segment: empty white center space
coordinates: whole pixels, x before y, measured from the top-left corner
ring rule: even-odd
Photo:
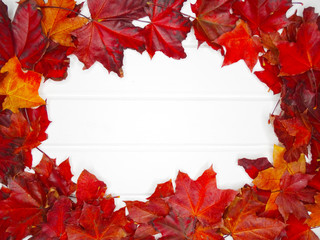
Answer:
[[[39,147],[53,158],[57,158],[58,163],[69,157],[76,180],[83,169],[87,169],[108,184],[108,192],[126,198],[134,196],[144,196],[150,194],[157,184],[175,178],[179,170],[188,173],[191,177],[195,178],[211,165],[217,173],[219,187],[236,189],[251,181],[241,167],[237,166],[237,160],[242,157],[253,158],[264,156],[271,156],[273,144],[278,142],[273,132],[272,126],[268,124],[269,114],[273,111],[279,96],[273,96],[272,92],[251,73],[242,61],[227,67],[221,68],[222,58],[219,53],[207,47],[195,48],[196,42],[193,38],[193,46],[188,45],[188,39],[185,43],[188,58],[179,61],[168,58],[161,53],[157,53],[151,61],[147,53],[140,54],[130,50],[125,51],[124,68],[124,77],[120,78],[115,74],[110,74],[98,63],[88,70],[82,71],[83,64],[72,55],[68,79],[57,83],[48,79],[40,89],[40,95],[47,100],[49,118],[52,122],[47,131],[49,138]],[[42,157],[35,151],[35,163]]]

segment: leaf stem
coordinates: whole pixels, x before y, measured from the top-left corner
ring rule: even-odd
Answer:
[[[274,115],[274,113],[280,102],[280,99],[279,99],[276,104],[273,110],[271,115]]]
[[[70,9],[62,7],[52,6],[39,6],[39,8],[49,8],[60,9],[72,12],[73,13],[77,14],[89,20],[90,21],[92,21],[92,19],[80,13]]]
[[[35,148],[48,158],[50,158],[45,152],[38,147]]]
[[[164,8],[170,8],[174,11],[179,13],[185,16],[186,17],[190,18],[194,20],[197,18],[195,17],[194,17],[188,14],[182,12],[173,8],[165,6],[160,4],[156,4],[152,2],[147,2],[148,5],[153,5],[157,7]]]

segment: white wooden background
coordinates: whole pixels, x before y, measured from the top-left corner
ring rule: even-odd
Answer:
[[[98,62],[87,71],[82,70],[83,64],[78,61],[76,57],[72,56],[68,79],[61,82],[48,81],[44,83],[39,94],[47,100],[49,117],[52,122],[47,131],[50,138],[39,147],[51,157],[56,158],[58,163],[70,157],[75,181],[83,169],[87,169],[108,185],[108,193],[122,197],[118,200],[120,207],[123,199],[142,199],[151,194],[157,184],[175,178],[179,170],[186,172],[194,179],[212,164],[217,174],[219,188],[237,189],[250,181],[242,167],[237,166],[237,160],[244,157],[251,158],[266,156],[271,160],[273,145],[278,143],[272,128],[268,123],[269,114],[273,111],[279,96],[273,96],[272,92],[253,75],[242,61],[227,67],[220,68],[223,60],[219,53],[204,45],[197,49],[197,42],[191,32],[183,44],[188,57],[179,61],[171,59],[158,52],[151,61],[147,53],[140,54],[130,50],[125,50],[124,69],[124,78],[118,78],[115,73],[109,74]],[[314,6],[320,12],[320,0],[302,0],[306,6]],[[3,0],[8,6],[11,17],[17,4],[12,0]],[[41,154],[34,150],[35,164],[40,160]],[[182,11],[191,13],[187,5]],[[294,8],[302,8],[297,3]],[[88,15],[88,10],[83,11]]]

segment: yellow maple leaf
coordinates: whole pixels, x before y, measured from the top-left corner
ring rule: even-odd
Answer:
[[[17,57],[13,57],[4,65],[0,71],[1,74],[7,73],[0,83],[0,95],[7,95],[2,105],[3,109],[8,109],[17,114],[19,108],[27,108],[36,107],[40,105],[46,105],[45,101],[38,95],[38,91],[42,78],[41,74],[31,71],[26,72],[22,70],[21,65]]]
[[[37,2],[41,9],[43,14],[42,23],[42,27],[45,34],[51,39],[61,45],[69,47],[75,47],[71,36],[71,32],[81,27],[88,22],[88,19],[79,16],[73,17],[67,17],[71,13],[75,6],[75,0],[49,0],[46,4],[39,0]]]

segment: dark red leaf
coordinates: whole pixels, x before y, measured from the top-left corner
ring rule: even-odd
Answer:
[[[44,217],[46,213],[46,193],[38,179],[32,174],[24,172],[23,174],[17,175],[14,179],[10,179],[8,185],[11,191],[9,198],[4,200],[0,201],[0,218],[10,223],[10,224],[6,231],[10,234],[11,237],[15,237],[15,239],[22,239],[29,234],[40,230],[38,226],[44,221]]]
[[[145,0],[132,0],[128,1],[114,0],[88,0],[88,6],[93,20],[81,28],[76,30],[74,33],[77,38],[78,44],[74,54],[85,64],[85,68],[90,68],[98,60],[109,72],[111,71],[116,72],[119,76],[123,75],[122,71],[123,53],[124,49],[131,48],[140,52],[144,51],[144,40],[141,34],[141,29],[133,25],[131,22],[145,16],[144,8],[145,4]]]
[[[3,66],[8,60],[14,56],[14,48],[12,30],[11,21],[8,16],[7,7],[4,3],[0,0],[0,30],[1,28],[0,35],[0,68],[4,67]]]
[[[60,240],[67,240],[67,236],[65,231],[65,227],[66,221],[69,218],[72,205],[72,203],[70,199],[66,197],[60,197],[54,204],[52,208],[48,211],[47,216],[47,222],[41,225],[41,230],[36,236],[31,238],[33,240],[53,239]]]
[[[220,48],[217,43],[213,42],[224,33],[231,31],[235,26],[235,24],[238,19],[235,15],[231,14],[230,13],[231,6],[234,0],[197,0],[196,3],[191,5],[192,11],[196,14],[196,18],[193,22],[194,32],[195,30],[195,35],[200,45],[205,42],[214,49]]]
[[[32,69],[37,61],[41,58],[45,51],[47,46],[48,40],[43,34],[41,26],[41,14],[36,5],[34,1],[29,1],[19,5],[12,23],[12,30],[14,38],[15,55],[18,57],[23,68]]]
[[[169,57],[176,59],[186,58],[186,53],[185,53],[181,43],[186,37],[191,28],[191,24],[190,20],[182,15],[180,11],[185,0],[153,0],[146,9],[146,11],[151,21],[151,23],[144,28],[143,33],[146,39],[146,49],[150,56],[153,57],[156,51],[160,51]]]
[[[46,52],[41,59],[35,66],[35,71],[42,74],[46,79],[61,80],[65,79],[67,76],[67,68],[68,70],[70,60],[67,56],[68,47],[65,47],[55,43],[51,42],[51,43],[46,51]]]
[[[291,0],[250,0],[242,1],[238,0],[233,6],[235,14],[241,15],[241,18],[245,20],[249,25],[254,34],[258,34],[260,30],[266,32],[275,32],[280,29],[284,27],[289,23],[286,17],[286,13],[288,9],[292,6]]]
[[[298,219],[307,218],[308,214],[307,210],[304,205],[301,201],[313,203],[313,197],[316,191],[305,191],[306,186],[308,185],[308,181],[312,178],[310,175],[298,173],[293,175],[286,174],[281,178],[280,185],[281,190],[276,199],[275,202],[278,206],[278,208],[285,221],[287,220],[290,214],[292,214]]]
[[[70,167],[69,160],[68,159],[63,162],[58,166],[57,167],[55,159],[51,159],[45,155],[43,155],[43,157],[39,164],[35,167],[33,168],[36,174],[42,182],[43,183],[45,184],[47,188],[55,187],[59,193],[59,194],[67,196],[69,196],[76,190],[76,186],[75,183],[73,183],[71,179],[73,175],[72,175]]]
[[[259,172],[268,168],[272,167],[272,165],[267,158],[264,157],[253,160],[244,158],[238,160],[238,165],[243,167],[247,173],[252,179],[256,178]]]

